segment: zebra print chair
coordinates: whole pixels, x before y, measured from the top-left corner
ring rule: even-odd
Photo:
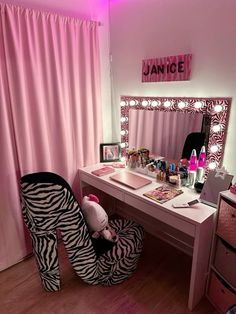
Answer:
[[[123,219],[110,220],[110,224],[119,236],[119,240],[115,244],[108,242],[109,246],[100,245],[100,249],[93,241],[90,235],[81,210],[79,205],[69,185],[63,178],[56,174],[49,172],[39,172],[23,176],[20,181],[22,208],[25,223],[30,232],[32,244],[38,267],[39,272],[44,288],[48,291],[56,291],[60,289],[60,280],[56,230],[59,229],[70,261],[74,269],[78,276],[87,283],[92,284],[113,285],[121,282],[132,274],[136,268],[142,250],[143,242],[143,228],[134,222]]]

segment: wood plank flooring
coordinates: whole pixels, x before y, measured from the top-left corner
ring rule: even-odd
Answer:
[[[0,314],[7,314],[123,314],[184,314],[188,313],[205,314],[215,314],[217,313],[205,297],[196,308],[191,313],[187,308],[189,280],[190,276],[191,262],[191,258],[183,253],[163,242],[149,235],[146,234],[144,250],[137,270],[132,277],[121,284],[112,287],[96,286],[92,286],[85,283],[76,275],[70,265],[65,252],[64,247],[61,242],[59,249],[62,287],[60,292],[47,292],[43,291],[35,263],[34,257],[29,258],[18,264],[0,273]]]

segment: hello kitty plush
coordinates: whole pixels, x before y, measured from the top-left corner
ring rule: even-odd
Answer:
[[[116,242],[118,239],[118,237],[115,232],[110,226],[108,222],[108,216],[104,209],[98,204],[99,200],[96,195],[90,194],[88,196],[84,196],[83,200],[82,201],[82,211],[89,228],[93,233],[92,232],[92,237],[97,238],[101,236],[107,240],[112,242]]]

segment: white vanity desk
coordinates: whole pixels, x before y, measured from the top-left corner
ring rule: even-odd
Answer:
[[[189,294],[188,307],[191,311],[196,306],[205,293],[205,287],[207,278],[208,266],[212,235],[214,215],[216,211],[214,208],[201,203],[196,204],[191,208],[173,208],[172,203],[185,203],[200,197],[195,191],[183,187],[184,193],[163,204],[160,204],[144,196],[142,194],[163,184],[163,182],[158,182],[153,178],[148,177],[153,182],[137,190],[129,188],[110,179],[111,174],[100,177],[91,174],[92,171],[103,166],[103,164],[98,164],[79,169],[80,187],[81,197],[83,194],[83,187],[88,185],[96,188],[113,197],[113,203],[117,209],[117,213],[128,218],[133,218],[144,226],[145,229],[181,249],[192,256],[192,263]],[[130,170],[124,169],[115,169],[116,172]],[[146,177],[139,173],[135,174]]]

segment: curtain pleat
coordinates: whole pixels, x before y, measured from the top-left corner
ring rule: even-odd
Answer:
[[[0,169],[1,173],[0,192],[0,270],[10,266],[20,260],[30,251],[29,240],[22,219],[19,192],[19,178],[26,173],[37,171],[50,171],[55,172],[62,176],[72,185],[76,187],[75,194],[79,187],[74,182],[78,168],[99,161],[99,145],[101,138],[100,66],[99,61],[98,23],[90,21],[82,21],[57,15],[10,5],[1,4],[0,31],[0,120],[1,124],[0,128],[1,158]]]

